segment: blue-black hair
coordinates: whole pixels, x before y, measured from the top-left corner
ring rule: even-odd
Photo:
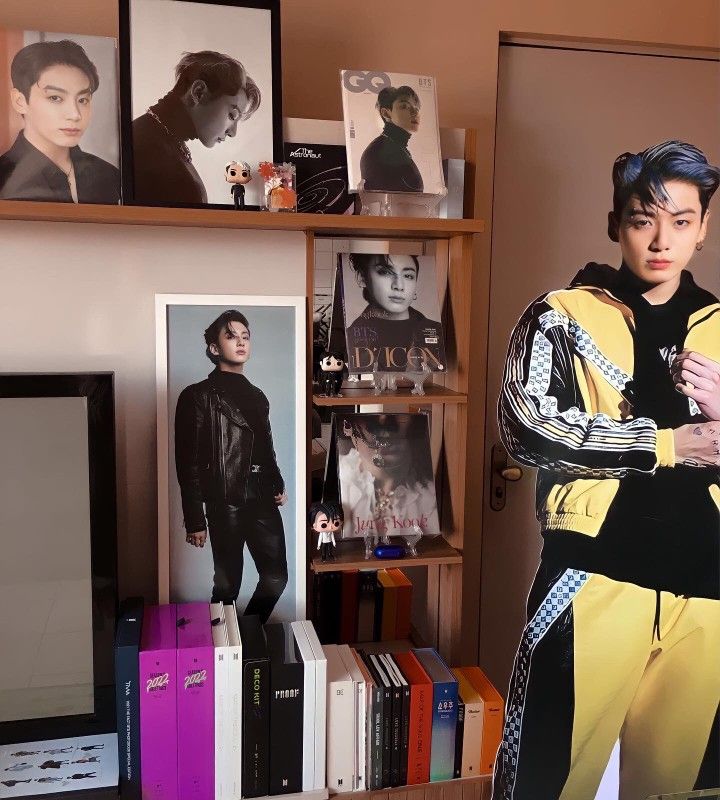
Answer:
[[[636,154],[624,153],[617,158],[613,166],[612,177],[614,187],[613,210],[618,222],[626,205],[633,195],[637,196],[644,207],[648,207],[671,202],[665,187],[665,181],[678,180],[693,184],[698,188],[701,208],[701,218],[704,218],[711,199],[720,184],[720,168],[710,165],[703,151],[691,144],[676,140],[668,140]]]

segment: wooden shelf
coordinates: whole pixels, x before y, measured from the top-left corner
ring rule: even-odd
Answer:
[[[436,403],[467,404],[467,395],[438,385],[425,385],[425,395],[413,395],[410,388],[401,388],[394,392],[387,392],[376,396],[370,388],[343,388],[341,397],[324,397],[313,393],[313,404],[317,406],[339,406],[377,404],[382,405],[419,405]]]
[[[205,209],[83,204],[1,200],[0,205],[0,219],[35,221],[213,228],[298,231],[339,236],[369,235],[383,237],[413,237],[450,238],[456,235],[480,233],[484,230],[484,221],[474,219],[438,219],[404,218],[249,211],[239,211],[211,208]]]
[[[321,561],[319,557],[313,559],[311,567],[314,572],[346,571],[356,569],[383,569],[395,567],[406,568],[422,566],[436,566],[442,564],[462,564],[462,553],[451,546],[447,542],[441,535],[433,537],[424,537],[417,546],[418,557],[405,556],[399,559],[379,559],[375,558],[365,559],[364,554],[364,543],[363,539],[339,541],[335,553],[335,560]]]
[[[353,800],[380,800],[384,798],[403,795],[407,798],[412,796],[413,800],[490,800],[493,775],[487,774],[469,778],[462,778],[423,784],[395,787],[389,787],[378,790],[368,791],[357,791],[341,795],[329,795],[333,797],[344,797]]]

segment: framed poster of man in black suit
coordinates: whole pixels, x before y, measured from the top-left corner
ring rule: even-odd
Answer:
[[[234,160],[255,166],[262,161],[282,160],[282,114],[281,109],[279,0],[120,0],[120,57],[122,82],[123,180],[125,202],[147,206],[233,207],[231,188],[225,178],[225,166]],[[263,181],[257,176],[246,187],[246,207],[260,206],[263,195]]]

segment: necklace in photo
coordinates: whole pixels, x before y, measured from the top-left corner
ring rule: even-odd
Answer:
[[[180,150],[184,160],[188,163],[191,163],[192,157],[189,149],[185,143],[172,134],[168,128],[151,108],[148,108],[147,113],[167,134],[176,144]]]

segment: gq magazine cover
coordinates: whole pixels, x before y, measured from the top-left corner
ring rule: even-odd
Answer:
[[[370,373],[374,371],[409,372],[422,371],[425,364],[433,372],[443,372],[446,368],[443,328],[441,322],[434,257],[427,256],[364,254],[339,254],[336,280],[340,282],[340,290],[336,292],[342,299],[348,369],[351,374]]]
[[[445,186],[442,170],[435,81],[434,77],[356,70],[341,70],[342,99],[350,191],[407,192],[411,193],[442,194]]]

